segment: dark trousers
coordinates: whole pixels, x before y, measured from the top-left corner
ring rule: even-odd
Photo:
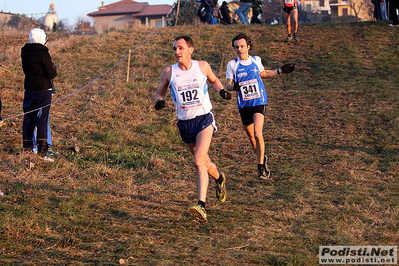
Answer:
[[[251,24],[262,24],[262,23],[259,19],[258,17],[260,13],[261,14],[259,10],[254,10],[253,8],[253,15],[251,19]]]
[[[213,7],[205,7],[205,22],[209,24],[211,24],[213,16]]]
[[[397,0],[390,0],[389,3],[389,11],[391,18],[393,22],[392,24],[395,25],[399,25],[398,14],[397,16],[396,10],[397,8],[398,10],[399,6],[397,2]]]
[[[23,122],[23,149],[32,149],[33,145],[32,138],[35,126],[37,127],[37,137],[38,153],[42,156],[46,154],[48,149],[47,138],[47,124],[49,117],[50,106],[46,106],[51,104],[52,92],[51,90],[41,91],[31,91],[25,90],[24,98],[23,103],[23,110],[25,114]],[[42,113],[39,118],[38,115],[39,110],[35,110],[42,107]],[[33,110],[37,111],[29,112]]]

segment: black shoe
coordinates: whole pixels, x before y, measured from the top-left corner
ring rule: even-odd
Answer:
[[[267,157],[265,154],[264,159],[264,163],[262,164],[258,164],[258,178],[262,180],[266,180],[270,178],[270,170],[268,169],[267,162]]]
[[[265,172],[268,180],[269,177],[270,179],[270,175],[271,173],[269,169],[267,164],[268,158],[265,154],[264,156],[264,164],[263,162],[265,170]]]

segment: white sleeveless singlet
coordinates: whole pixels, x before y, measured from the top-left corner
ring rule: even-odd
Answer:
[[[175,106],[176,115],[179,120],[185,120],[192,119],[198,116],[206,114],[210,112],[212,108],[208,92],[207,77],[202,73],[197,60],[192,60],[192,65],[190,69],[185,71],[180,70],[177,63],[172,65],[171,78],[169,86],[171,91],[172,98]]]

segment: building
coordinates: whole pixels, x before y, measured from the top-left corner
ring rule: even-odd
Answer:
[[[166,17],[172,6],[166,4],[160,5],[150,5],[146,2],[141,3],[130,0],[123,0],[118,2],[107,5],[102,4],[98,11],[90,13],[87,15],[94,18],[94,28],[97,33],[104,33],[112,29],[119,30],[131,27],[137,27],[141,26],[150,27],[166,26]]]
[[[302,6],[302,10],[310,13],[314,13],[326,15],[330,14],[330,1],[328,0],[302,0],[301,2]]]
[[[373,6],[371,1],[365,0],[331,0],[330,3],[331,11],[331,15],[337,17],[354,16],[359,19],[363,21],[369,21],[373,20]]]

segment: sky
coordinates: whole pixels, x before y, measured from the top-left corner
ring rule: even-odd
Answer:
[[[34,14],[33,17],[39,17],[42,12],[44,16],[48,11],[51,3],[53,3],[59,20],[67,20],[67,24],[70,26],[76,24],[79,18],[88,18],[86,14],[97,11],[99,6],[100,8],[102,0],[0,0],[0,11],[13,13],[24,14],[30,17]],[[150,5],[163,4],[173,5],[176,0],[134,0],[137,2],[148,2]],[[120,0],[103,0],[104,4],[105,5],[117,2]]]

